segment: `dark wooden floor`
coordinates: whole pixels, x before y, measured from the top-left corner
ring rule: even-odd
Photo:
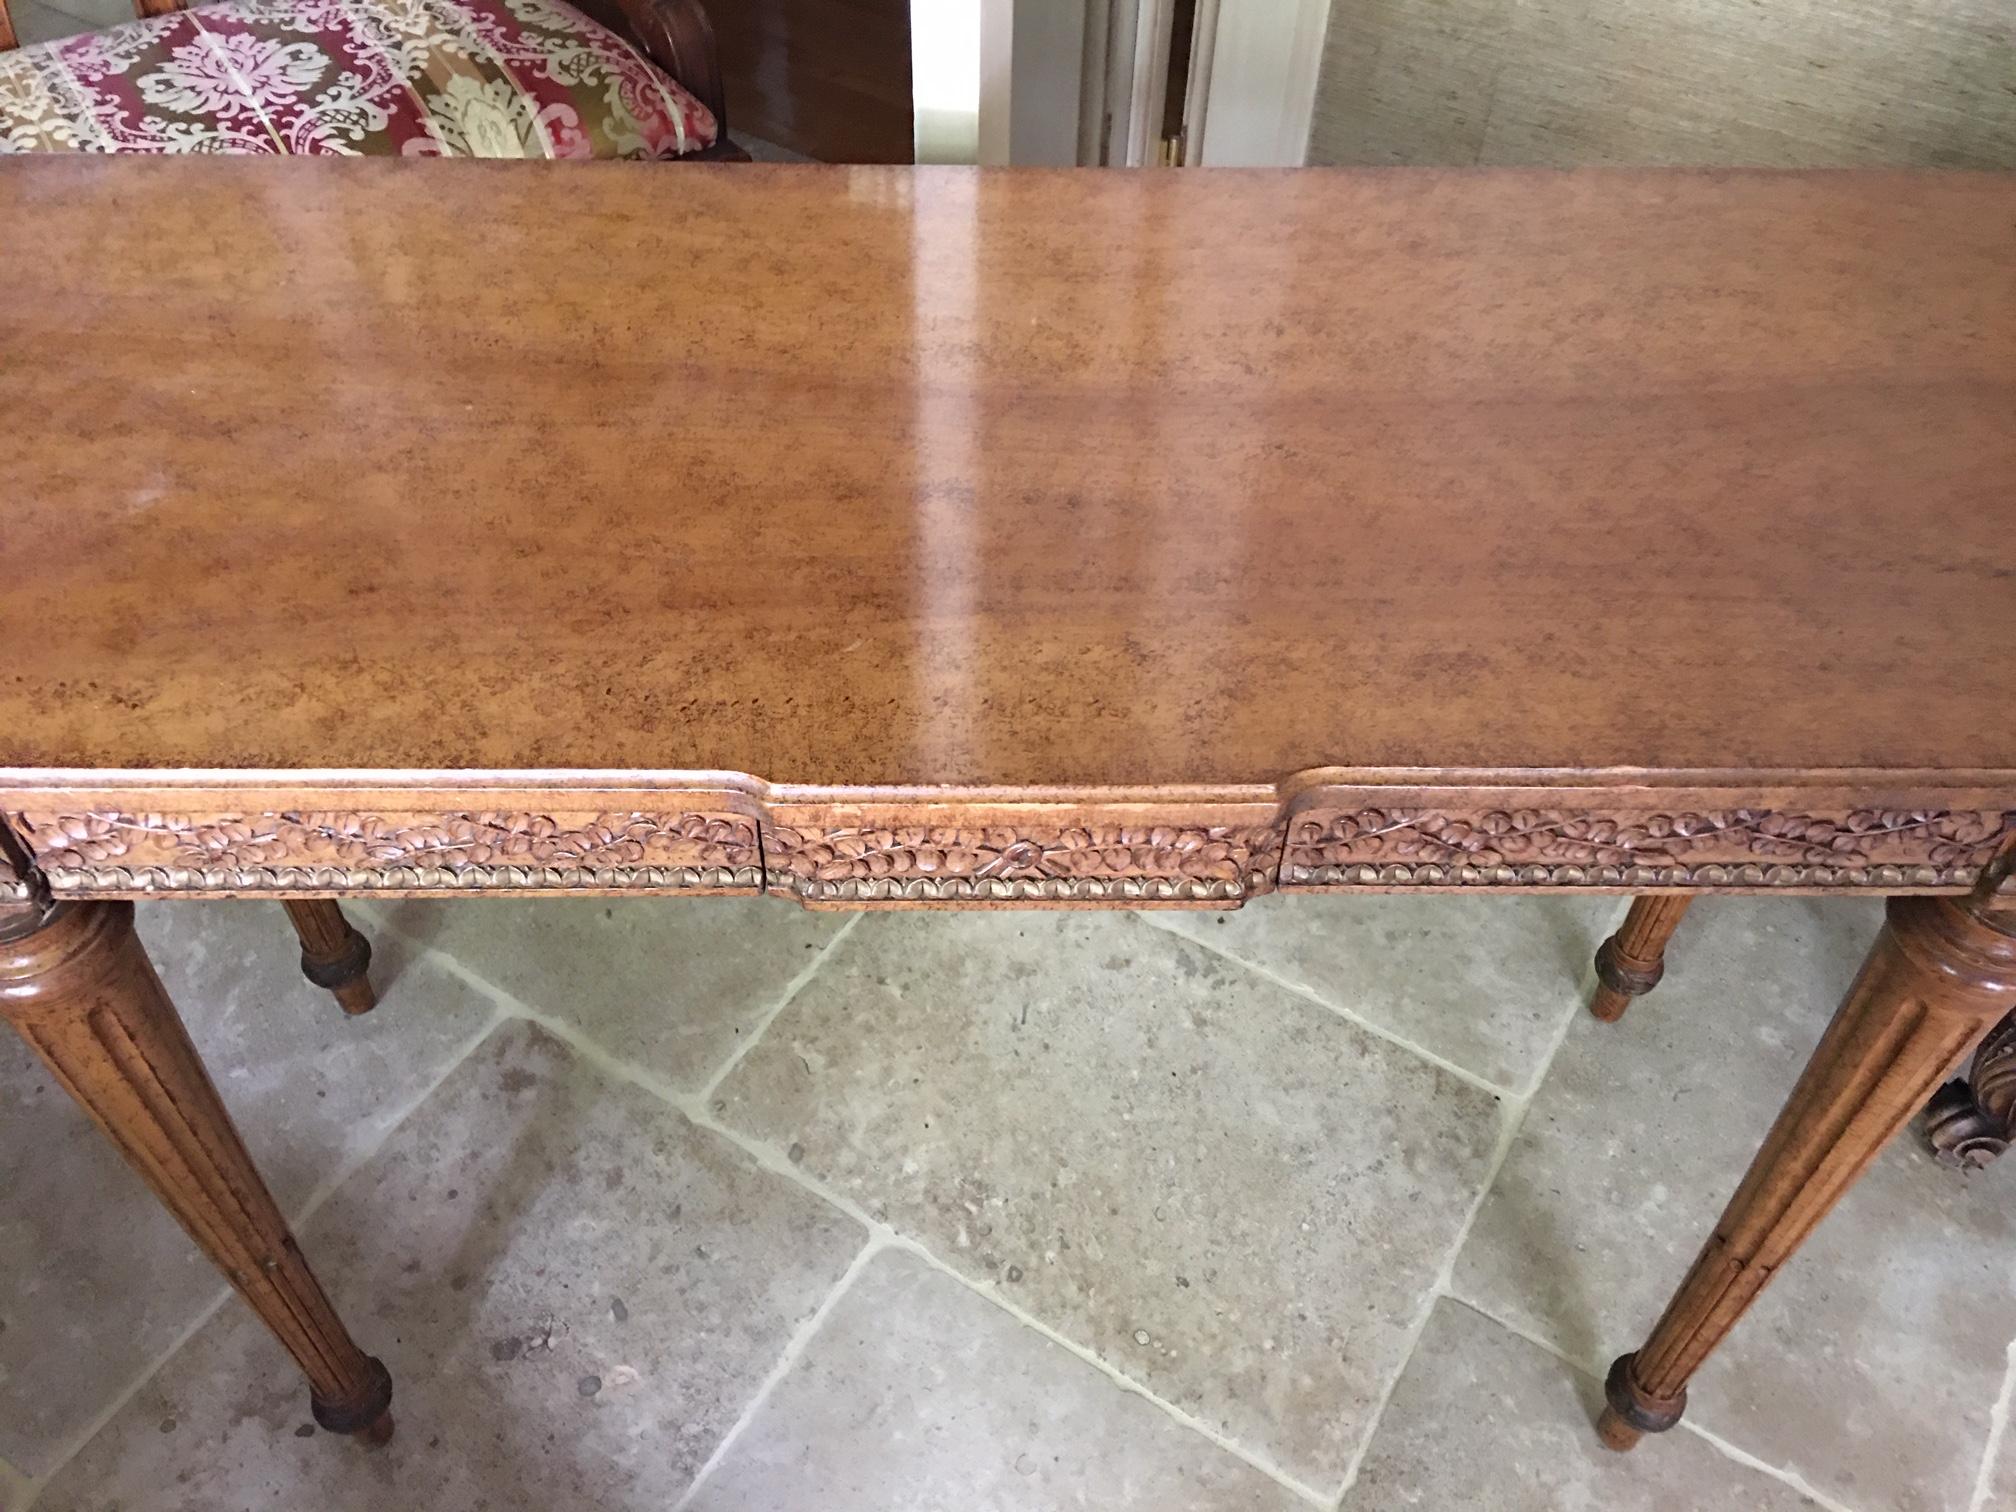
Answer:
[[[733,129],[829,162],[903,163],[913,159],[908,0],[714,0],[708,7],[717,33]]]

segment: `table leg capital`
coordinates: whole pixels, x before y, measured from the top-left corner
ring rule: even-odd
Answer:
[[[1927,897],[1893,897],[1887,904],[1887,933],[1922,975],[1921,990],[1943,1010],[1982,1017],[1991,1023],[2016,1006],[2016,914],[1991,909],[1979,895],[1965,898]]]
[[[32,902],[0,911],[0,1012],[26,1034],[31,1023],[49,1016],[73,1012],[90,1003],[87,986],[107,971],[116,970],[122,957],[121,943],[133,933],[133,908],[129,902]]]

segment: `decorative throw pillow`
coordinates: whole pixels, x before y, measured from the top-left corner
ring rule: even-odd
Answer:
[[[718,132],[710,111],[627,41],[559,0],[228,0],[0,55],[0,153],[34,151],[436,155],[551,158],[671,158],[711,146]]]

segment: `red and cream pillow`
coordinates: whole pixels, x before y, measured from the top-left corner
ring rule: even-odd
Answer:
[[[672,158],[711,146],[718,130],[709,110],[625,40],[560,0],[228,0],[0,55],[0,153],[33,151],[432,155],[553,158]]]

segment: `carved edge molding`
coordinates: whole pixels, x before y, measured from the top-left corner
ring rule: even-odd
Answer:
[[[1755,809],[1597,812],[1565,809],[1505,808],[1470,810],[1394,808],[1308,809],[1291,822],[1280,880],[1283,887],[1515,887],[1837,889],[1966,888],[2016,830],[2016,813],[1999,810],[1859,809],[1817,814]]]
[[[1284,835],[1280,825],[1206,825],[1191,823],[1101,823],[1037,825],[1022,822],[958,826],[885,824],[802,827],[766,822],[761,830],[767,888],[811,902],[992,903],[1032,902],[1133,903],[1237,903],[1271,889]]]
[[[1278,886],[1295,889],[1544,889],[1965,890],[2001,847],[2016,841],[2016,811],[1874,808],[1803,813],[1764,809],[1640,809],[1364,806],[1365,791],[1305,793],[1285,821],[1202,804],[1049,806],[1031,811],[973,805],[951,823],[901,822],[935,815],[925,803],[898,810],[788,806],[763,816],[720,809],[673,812],[306,811],[175,814],[111,811],[6,813],[14,837],[54,894],[564,891],[768,891],[823,905],[1176,904],[1232,907]],[[30,876],[0,850],[0,900],[28,897]]]
[[[110,812],[77,815],[17,813],[8,816],[55,894],[163,892],[590,890],[762,889],[761,855],[753,818],[724,813],[642,813],[544,814],[521,812],[344,813],[293,811],[205,816]]]

